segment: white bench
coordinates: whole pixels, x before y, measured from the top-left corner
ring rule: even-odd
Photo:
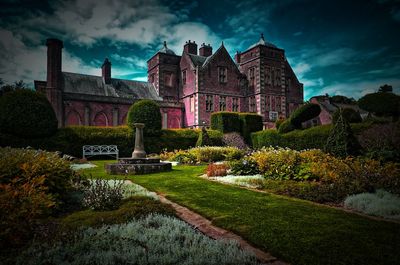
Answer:
[[[84,145],[83,148],[83,158],[85,158],[98,155],[104,155],[115,156],[117,160],[119,157],[119,151],[117,146],[115,145]]]

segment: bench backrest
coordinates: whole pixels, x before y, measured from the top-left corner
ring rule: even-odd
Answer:
[[[119,151],[117,146],[115,145],[84,145],[83,148],[83,158],[88,157],[86,156],[103,155],[115,155],[118,160]]]

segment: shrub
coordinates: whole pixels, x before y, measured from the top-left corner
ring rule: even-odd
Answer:
[[[337,121],[331,131],[326,144],[324,148],[326,152],[328,152],[336,156],[345,157],[351,155],[356,155],[360,154],[361,147],[358,142],[357,138],[355,137],[349,124],[344,118],[342,113],[340,113]]]
[[[136,220],[131,220],[127,223],[101,227],[95,229],[91,228],[81,231],[76,237],[69,241],[61,240],[52,245],[46,244],[34,244],[20,254],[16,263],[25,265],[56,264],[66,260],[70,264],[140,264],[144,265],[151,264],[181,264],[185,265],[192,264],[242,264],[246,265],[258,264],[256,257],[252,254],[240,248],[239,244],[234,241],[224,241],[214,240],[196,231],[188,224],[178,219],[157,214],[151,214],[144,218]]]
[[[112,210],[118,208],[123,198],[124,189],[123,188],[124,180],[117,181],[114,185],[110,185],[110,184],[107,180],[99,179],[91,179],[89,187],[85,188],[84,194],[83,205],[93,210]]]
[[[45,137],[53,135],[57,130],[58,121],[51,105],[48,101],[45,96],[33,91],[26,89],[22,89],[7,93],[4,96],[0,97],[0,127],[2,132],[22,137],[31,138]]]
[[[241,132],[241,129],[239,117],[238,113],[234,112],[215,112],[211,114],[211,129],[216,130],[218,130],[223,133],[236,132]]]
[[[342,112],[343,118],[349,123],[358,123],[362,122],[362,117],[361,119],[360,113],[351,108],[343,108],[345,109],[335,111],[332,117],[332,122],[334,125],[337,121],[340,114],[340,112]]]
[[[252,134],[253,148],[259,148],[271,146],[286,147],[297,150],[312,149],[318,149],[325,146],[328,137],[331,129],[333,125],[321,125],[302,130],[297,130],[287,133],[283,134],[279,134],[274,130],[265,130],[258,132]],[[368,123],[360,123],[358,124],[352,124],[351,127],[354,133],[358,134],[367,129],[372,125]]]
[[[306,103],[293,112],[290,117],[291,122],[297,129],[301,129],[302,128],[301,124],[316,117],[320,114],[321,110],[320,106],[316,104],[310,103]]]
[[[228,165],[224,164],[216,164],[212,163],[208,165],[206,169],[206,174],[208,177],[221,176],[225,176],[227,175]]]
[[[359,99],[358,103],[360,108],[372,113],[378,116],[398,116],[400,108],[399,106],[400,102],[400,96],[389,92],[378,92],[374,93],[368,94]]]
[[[246,157],[240,160],[234,160],[229,163],[231,169],[231,173],[234,175],[238,175],[242,176],[249,175],[255,175],[260,173],[258,166],[256,161],[250,157]]]
[[[368,157],[385,161],[400,161],[400,124],[398,121],[397,123],[375,124],[369,128],[360,133],[358,140],[365,152]]]
[[[33,231],[40,219],[48,216],[52,211],[55,205],[55,201],[51,194],[47,192],[48,189],[44,183],[45,181],[45,176],[38,176],[35,178],[31,178],[27,180],[16,177],[6,184],[1,182],[0,187],[0,209],[1,213],[0,220],[0,245],[1,249],[5,249],[20,246],[26,243],[33,236]]]
[[[68,194],[72,189],[72,179],[76,174],[70,167],[70,163],[62,159],[55,153],[26,149],[0,148],[0,183],[5,184],[11,183],[14,179],[18,178],[21,183],[28,183],[35,178],[42,177],[44,178],[44,185],[47,190],[46,194],[51,194],[56,201],[58,207],[65,200]]]
[[[196,146],[211,146],[212,144],[212,142],[209,136],[204,126],[200,131],[198,139],[196,143]]]
[[[259,115],[254,113],[239,113],[239,117],[241,128],[241,133],[245,140],[248,144],[251,144],[251,133],[263,130],[263,125],[262,116]]]
[[[120,153],[120,157],[124,157],[131,156],[134,144],[134,135],[130,129],[126,126],[114,127],[70,126],[72,127],[62,128],[53,136],[49,138],[33,139],[26,139],[0,133],[0,146],[26,147],[30,146],[51,151],[58,151],[78,157],[82,156],[82,146],[87,144],[92,145],[117,145]],[[149,136],[144,138],[146,153],[159,153],[163,150],[187,149],[195,146],[199,134],[199,130],[185,129],[167,129],[162,131],[161,136]],[[222,145],[222,133],[214,130],[207,130],[213,145]]]
[[[380,216],[385,218],[400,219],[400,198],[397,196],[383,190],[378,190],[374,193],[363,193],[349,196],[345,199],[344,204],[345,207],[370,215]]]
[[[281,123],[281,125],[279,127],[278,132],[282,134],[290,132],[296,129],[296,127],[295,127],[290,119],[288,119]]]
[[[131,106],[128,112],[127,125],[133,130],[135,130],[134,123],[144,123],[145,125],[143,131],[144,135],[151,136],[159,136],[161,133],[162,122],[161,121],[161,114],[159,105],[155,102],[147,99],[143,99],[138,101]]]
[[[243,150],[246,149],[248,149],[248,147],[244,141],[243,137],[238,133],[234,132],[230,133],[228,133],[223,135],[222,141],[224,145],[229,146],[236,147]]]

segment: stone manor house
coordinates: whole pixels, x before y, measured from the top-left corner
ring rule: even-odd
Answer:
[[[303,85],[296,77],[285,56],[285,51],[266,41],[261,33],[260,40],[242,52],[237,52],[233,61],[223,44],[213,53],[212,47],[203,43],[199,49],[194,41],[186,41],[181,55],[176,55],[166,44],[147,61],[148,71],[148,81],[144,82],[111,78],[111,62],[106,58],[101,68],[101,76],[93,76],[76,73],[62,72],[62,54],[63,42],[56,39],[47,39],[47,81],[35,81],[35,89],[45,94],[54,108],[60,127],[71,125],[116,126],[125,124],[129,107],[139,99],[150,99],[159,103],[161,110],[163,128],[196,128],[209,125],[211,113],[219,111],[252,112],[263,116],[264,128],[273,127],[274,121],[280,117],[288,117],[303,101]]]

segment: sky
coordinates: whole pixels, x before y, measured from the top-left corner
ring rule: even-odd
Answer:
[[[395,93],[400,93],[400,0],[349,0],[345,1],[323,0],[268,0],[228,1],[136,0],[2,0],[0,4],[0,76],[7,84],[23,79],[29,86],[33,86],[33,80],[46,80],[46,52],[45,39],[58,38],[64,42],[63,57],[63,71],[97,75],[101,75],[100,67],[106,56],[112,61],[112,77],[117,78],[147,81],[147,62],[162,46],[163,40],[176,54],[181,55],[184,42],[189,40],[212,45],[214,52],[223,43],[233,58],[236,51],[244,51],[264,34],[266,40],[285,50],[286,56],[298,78],[304,85],[304,99],[319,95],[343,95],[357,99],[367,93],[376,92],[382,84],[392,85]]]

